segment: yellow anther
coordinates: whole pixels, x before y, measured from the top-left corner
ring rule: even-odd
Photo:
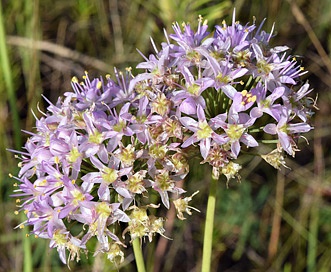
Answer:
[[[256,100],[256,96],[254,96],[256,95],[252,96],[248,98],[248,102],[255,102]]]
[[[8,175],[10,178],[13,178],[13,176],[10,172]]]
[[[77,77],[75,76],[71,78],[73,79],[71,81],[74,83],[78,83],[79,82]]]
[[[60,162],[60,160],[58,156],[55,156],[54,158],[54,162],[57,164],[61,163]]]
[[[246,96],[247,94],[247,90],[244,90],[241,92],[242,96]]]
[[[203,19],[202,15],[199,14],[198,17],[198,21],[201,23]]]
[[[15,211],[14,214],[17,215],[20,213],[17,211]]]
[[[97,89],[101,89],[102,85],[102,82],[100,81],[98,81],[97,85]]]
[[[76,180],[72,180],[71,183],[74,184],[75,184]]]

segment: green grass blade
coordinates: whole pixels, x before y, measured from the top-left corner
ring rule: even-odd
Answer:
[[[6,37],[3,16],[2,4],[0,2],[0,51],[1,67],[2,69],[9,102],[12,119],[14,139],[14,144],[16,149],[19,149],[21,146],[21,132],[19,116],[16,100],[12,74],[9,60],[7,47],[6,42]],[[25,228],[22,233],[23,246],[24,254],[24,272],[32,272],[32,264],[30,238],[26,237],[29,231]],[[24,220],[26,219],[22,218]]]
[[[9,102],[11,113],[13,127],[14,139],[14,144],[17,149],[21,147],[21,131],[19,118],[19,114],[17,109],[16,98],[14,88],[12,75],[9,60],[7,47],[5,30],[3,16],[2,5],[0,2],[0,60],[1,60],[0,64],[2,69]]]

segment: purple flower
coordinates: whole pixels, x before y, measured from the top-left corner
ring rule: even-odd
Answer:
[[[232,106],[231,106],[235,112],[240,112],[245,111],[248,109],[255,103],[256,99],[256,95],[255,95],[251,92],[246,91],[248,90],[243,90],[242,92],[238,92],[234,94],[233,101]]]
[[[169,175],[169,171],[165,169],[161,169],[163,170],[156,170],[154,175],[153,177],[154,181],[150,180],[151,186],[151,187],[159,193],[161,198],[162,202],[166,208],[169,208],[170,206],[168,192],[177,193],[177,194],[181,194],[186,191],[182,189],[175,186],[175,181],[171,179],[171,175]]]
[[[28,220],[28,224],[33,226],[33,233],[39,236],[47,234],[50,239],[56,229],[65,229],[65,225],[62,219],[59,218],[59,214],[62,208],[59,207],[53,208],[48,204],[46,198],[45,200],[41,200],[33,202],[33,208],[34,209],[30,210],[31,216]]]
[[[176,34],[171,34],[170,38],[174,39],[178,44],[180,46],[174,45],[172,47],[173,51],[171,55],[177,58],[177,63],[178,67],[191,66],[195,64],[199,66],[202,65],[201,53],[196,49],[201,48],[207,48],[214,40],[211,38],[203,40],[209,33],[205,30],[207,30],[208,26],[204,24],[202,25],[202,19],[200,16],[199,22],[198,29],[195,34],[189,25],[184,24],[184,32],[182,32],[180,27],[178,23],[173,24],[173,28]]]
[[[79,136],[74,132],[73,131],[68,140],[68,144],[69,150],[66,154],[66,158],[62,162],[64,167],[70,168],[71,167],[72,172],[71,176],[74,180],[75,179],[77,178],[79,174],[80,168],[83,158],[83,153],[81,149],[81,144],[80,146],[79,140],[80,136]]]
[[[100,200],[106,201],[110,201],[110,187],[114,188],[118,194],[122,195],[122,197],[132,197],[128,191],[125,187],[124,182],[121,182],[120,177],[126,175],[131,171],[132,167],[122,168],[124,169],[119,169],[120,161],[114,157],[110,158],[108,166],[107,166],[102,163],[93,155],[90,159],[92,164],[95,168],[99,170],[99,172],[90,172],[83,176],[82,179],[85,183],[81,186],[86,189],[84,190],[91,191],[94,184],[100,184],[97,192]]]
[[[109,244],[108,237],[115,241],[120,243],[119,238],[106,227],[114,223],[119,221],[124,222],[129,222],[129,218],[124,212],[119,209],[120,203],[96,202],[91,201],[84,206],[81,210],[81,214],[75,214],[73,217],[74,219],[83,224],[89,226],[87,233],[83,236],[82,240],[82,244],[86,244],[93,236],[97,236],[97,238],[100,243],[102,250],[107,251],[109,250]]]
[[[150,125],[162,122],[163,118],[162,116],[154,114],[151,111],[148,98],[147,97],[143,97],[139,100],[139,104],[137,107],[137,114],[131,118],[131,123],[129,126],[130,130],[134,133],[139,141],[143,144],[147,143],[145,142],[150,142],[151,140],[150,134],[148,129]]]
[[[264,131],[269,134],[273,135],[277,134],[281,146],[289,155],[293,156],[295,155],[296,147],[293,136],[296,134],[304,133],[310,131],[312,127],[306,123],[290,123],[291,119],[289,109],[283,108],[283,109],[277,124],[268,124],[264,127]]]
[[[179,104],[178,110],[186,114],[191,115],[197,114],[196,113],[197,104],[198,106],[199,104],[202,108],[206,108],[206,104],[204,99],[201,94],[205,90],[210,87],[214,84],[214,80],[207,78],[200,78],[195,80],[193,75],[187,67],[183,67],[182,73],[184,77],[186,82],[185,84],[185,88],[174,92],[172,99],[177,107]]]
[[[91,82],[86,71],[85,74],[84,83],[80,83],[76,77],[73,78],[71,84],[75,94],[74,96],[77,100],[75,107],[80,110],[84,110],[88,108],[97,108],[98,110],[105,109],[107,104],[111,104],[113,99],[120,90],[114,86],[114,82],[107,76],[107,83],[105,84],[102,78],[98,79],[93,79]],[[65,94],[71,96],[70,92]]]
[[[90,201],[94,197],[88,193],[84,191],[80,187],[75,185],[69,178],[65,177],[63,179],[63,183],[64,185],[63,190],[61,194],[61,197],[65,206],[63,207],[59,213],[59,218],[63,219],[63,218],[67,217],[69,213],[73,213],[74,212],[82,206],[83,206],[86,201]]]
[[[150,54],[149,59],[142,55],[145,58],[146,62],[139,63],[137,66],[138,69],[145,69],[149,72],[139,74],[135,78],[131,80],[130,85],[130,90],[133,90],[134,86],[137,92],[144,92],[143,88],[140,88],[139,84],[143,81],[147,81],[151,80],[151,83],[156,86],[160,86],[162,84],[168,84],[171,86],[173,81],[177,77],[171,73],[171,68],[173,64],[174,60],[169,56],[170,50],[170,45],[163,45],[163,50],[160,52],[158,52],[153,42],[153,45],[157,55]]]
[[[304,122],[307,122],[307,119],[312,116],[311,105],[315,103],[313,99],[306,96],[313,90],[308,88],[310,88],[309,83],[305,83],[305,84],[301,86],[299,90],[295,91],[292,89],[288,91],[286,96],[283,96],[284,103],[288,108],[292,108],[293,112]]]
[[[104,122],[102,125],[105,130],[105,133],[109,139],[108,145],[107,148],[108,152],[111,152],[117,147],[123,136],[130,136],[134,135],[132,130],[129,126],[128,121],[129,120],[131,119],[131,115],[128,111],[131,103],[127,103],[122,106],[122,107],[118,115],[115,109],[111,114],[111,118],[110,122]]]
[[[258,146],[257,142],[251,135],[247,133],[247,129],[253,125],[256,119],[250,117],[247,113],[242,113],[230,112],[228,117],[224,114],[220,114],[213,118],[210,121],[216,129],[220,128],[224,129],[225,133],[221,135],[225,142],[223,143],[228,143],[231,145],[231,149],[234,159],[238,157],[241,147],[240,146],[240,142],[244,143],[247,147],[253,147]],[[227,117],[228,119],[228,123],[225,122]]]
[[[108,158],[108,156],[106,148],[104,144],[103,143],[106,139],[110,137],[105,131],[101,131],[97,128],[95,124],[96,122],[92,114],[85,113],[84,115],[83,113],[83,119],[86,125],[86,129],[87,135],[85,136],[84,134],[84,139],[80,147],[82,152],[88,157],[98,154],[99,158],[106,162],[107,162]]]
[[[43,161],[54,162],[54,158],[50,151],[46,148],[41,146],[41,147],[32,143],[28,141],[25,146],[25,147],[28,151],[28,153],[24,153],[22,162],[20,163],[21,167],[20,171],[19,172],[19,177],[25,177],[29,178],[33,176],[33,175],[40,176],[43,174],[43,170],[41,166]]]
[[[223,21],[222,26],[215,26],[216,31],[214,35],[215,41],[214,39],[214,44],[218,50],[223,50],[223,54],[229,53],[232,51],[236,53],[242,51],[248,47],[250,43],[250,39],[249,34],[255,29],[255,25],[248,26],[248,25],[244,26],[235,21],[235,11],[233,12],[232,25],[228,27],[226,23],[227,22]]]
[[[212,122],[207,123],[204,112],[201,106],[199,104],[197,107],[197,113],[198,121],[197,121],[190,117],[182,117],[178,120],[183,124],[185,128],[194,132],[192,136],[185,140],[182,146],[184,148],[194,144],[194,143],[199,142],[200,148],[200,153],[205,160],[211,147],[211,142],[214,141],[219,144],[223,144],[227,141],[223,137],[217,134],[213,129]]]
[[[283,106],[279,104],[274,104],[276,100],[283,96],[285,89],[284,87],[278,87],[274,89],[272,93],[268,96],[267,95],[267,90],[260,82],[256,87],[252,89],[252,93],[256,98],[257,106],[252,109],[250,113],[252,117],[257,118],[261,117],[262,116],[264,112],[268,114],[274,118],[274,119],[279,120],[279,119],[282,109]]]
[[[206,57],[211,68],[211,71],[207,70],[208,73],[205,72],[205,76],[213,77],[214,81],[214,88],[217,90],[221,89],[226,95],[228,97],[232,100],[237,91],[232,85],[240,82],[234,82],[233,80],[237,79],[245,75],[248,71],[248,69],[240,67],[235,67],[228,59],[224,61],[219,62],[214,58],[208,54]],[[205,51],[200,51],[203,53]]]
[[[66,249],[68,249],[70,253],[69,258],[71,260],[73,260],[76,256],[78,261],[79,259],[79,252],[80,248],[82,249],[86,249],[85,245],[82,245],[80,240],[77,238],[72,236],[69,231],[68,231],[64,228],[60,228],[55,230],[54,229],[53,234],[50,243],[50,247],[53,248],[57,248],[61,261],[65,264],[67,263],[66,254]]]
[[[261,47],[261,46],[256,43],[252,43],[252,47],[254,53],[252,57],[254,59],[255,57],[256,65],[251,68],[251,72],[254,77],[260,77],[263,81],[266,88],[270,91],[284,84],[290,84],[295,85],[296,83],[295,78],[303,74],[300,66],[296,66],[296,62],[285,59],[285,53],[281,56],[278,54],[289,48],[283,46],[283,47],[274,48],[266,58]]]
[[[208,26],[205,24],[200,24],[202,23],[202,19],[200,16],[199,21],[198,29],[195,33],[191,28],[190,25],[188,25],[184,24],[183,29],[184,27],[184,32],[182,32],[181,28],[178,23],[174,23],[173,26],[175,33],[170,35],[170,38],[174,39],[185,51],[188,51],[193,48],[201,45],[203,39],[208,36],[209,32],[207,32]]]

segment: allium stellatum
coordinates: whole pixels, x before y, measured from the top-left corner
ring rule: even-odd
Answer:
[[[136,66],[143,71],[134,77],[129,67],[124,73],[115,70],[114,75],[90,79],[86,71],[82,81],[75,77],[71,81],[73,91],[67,92],[54,105],[45,98],[49,106],[40,119],[36,118],[35,132],[30,132],[23,151],[15,151],[20,159],[15,195],[18,205],[16,213],[23,212],[28,218],[18,226],[32,225],[31,233],[40,238],[49,239],[51,248],[56,248],[63,263],[80,258],[80,253],[87,251],[87,244],[91,238],[97,239],[98,247],[94,254],[106,254],[109,260],[119,265],[124,259],[125,236],[131,241],[137,239],[151,241],[156,234],[164,235],[164,218],[157,216],[157,209],[162,205],[168,208],[172,205],[177,209],[178,219],[185,219],[183,212],[191,215],[191,209],[196,210],[189,203],[197,192],[185,197],[185,190],[177,185],[189,172],[189,161],[192,156],[200,158],[200,162],[211,165],[212,175],[216,181],[223,174],[228,181],[233,178],[238,179],[241,167],[237,159],[248,154],[259,155],[276,168],[285,165],[284,154],[294,156],[298,149],[297,143],[302,134],[313,129],[309,123],[314,109],[314,99],[306,96],[312,91],[308,82],[302,82],[301,76],[306,73],[294,57],[288,54],[288,46],[269,46],[274,33],[267,33],[253,23],[242,25],[233,18],[232,25],[227,25],[224,21],[209,34],[207,22],[199,17],[196,31],[188,24],[173,24],[174,33],[169,35],[165,32],[166,41],[158,48],[152,40],[155,53],[146,58]],[[153,204],[150,194],[159,194],[160,201]],[[270,146],[268,154],[258,154],[266,145]]]

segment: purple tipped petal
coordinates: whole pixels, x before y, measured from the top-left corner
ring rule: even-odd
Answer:
[[[239,140],[247,146],[251,147],[255,147],[259,145],[257,141],[254,138],[254,137],[248,134],[246,134]]]
[[[202,159],[206,159],[206,158],[209,152],[210,148],[210,139],[208,138],[206,139],[205,139],[201,141],[200,142],[200,148],[201,156],[204,158]]]
[[[264,128],[263,130],[267,133],[270,134],[274,135],[277,134],[277,126],[274,124],[267,124]]]
[[[185,99],[181,104],[179,108],[181,112],[182,112],[188,115],[192,115],[196,114],[196,105],[195,101],[192,98],[188,97],[190,98]]]
[[[222,86],[221,89],[230,99],[233,99],[235,95],[237,92],[237,91],[233,86],[229,85],[224,85],[226,86]]]
[[[189,117],[182,117],[179,119],[180,121],[184,126],[185,127],[191,130],[192,131],[197,131],[198,122],[193,119]]]
[[[231,150],[233,153],[236,159],[237,158],[239,154],[241,147],[240,149],[240,145],[239,141],[234,141],[231,145]]]

